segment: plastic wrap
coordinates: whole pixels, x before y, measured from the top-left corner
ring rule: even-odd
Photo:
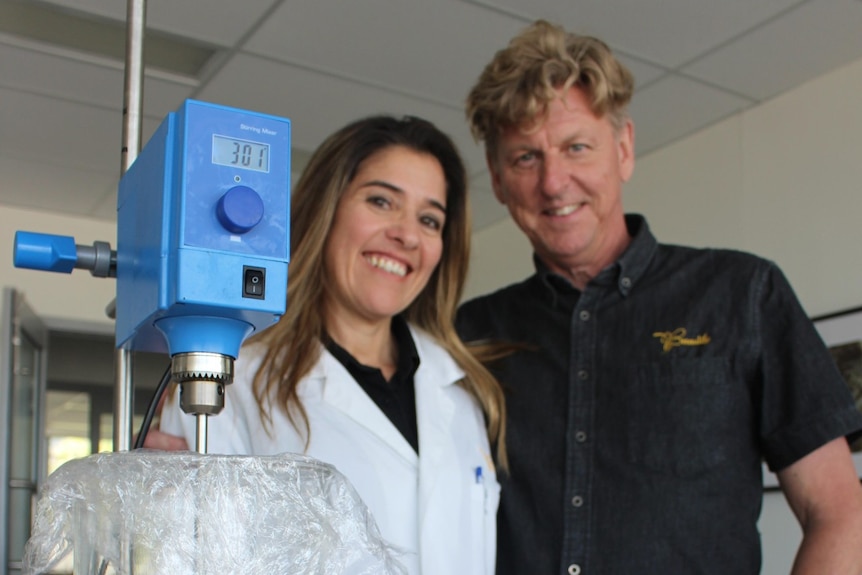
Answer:
[[[75,575],[114,573],[121,575],[171,574],[222,575],[233,573],[269,575],[296,574],[405,574],[405,569],[397,560],[397,552],[383,540],[371,515],[349,482],[332,466],[307,457],[289,454],[265,457],[208,455],[145,451],[100,454],[68,462],[51,475],[39,495],[32,534],[24,550],[23,574],[34,575],[50,572],[73,555]]]

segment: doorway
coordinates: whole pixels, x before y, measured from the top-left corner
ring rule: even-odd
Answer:
[[[95,453],[113,450],[114,372],[114,336],[112,332],[94,331],[91,327],[67,325],[48,330],[48,349],[44,437],[46,454],[46,469],[49,474],[65,461]],[[135,353],[133,361],[134,410],[133,427],[138,429],[157,385],[170,360],[165,354]]]

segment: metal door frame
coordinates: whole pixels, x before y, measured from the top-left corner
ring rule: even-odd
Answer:
[[[45,405],[45,391],[47,375],[47,355],[48,333],[44,324],[26,303],[22,294],[11,287],[4,287],[0,304],[0,407],[0,491],[0,573],[8,573],[11,568],[21,567],[9,565],[8,533],[9,523],[9,495],[10,483],[9,458],[12,450],[10,429],[12,408],[11,397],[15,374],[16,347],[23,333],[33,341],[38,351],[35,398],[33,418],[33,453],[34,501],[36,492],[45,480],[46,466],[42,453],[44,449],[42,428]]]

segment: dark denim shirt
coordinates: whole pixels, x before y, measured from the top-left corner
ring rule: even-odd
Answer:
[[[463,339],[519,342],[528,346],[494,365],[494,372],[507,390],[509,475],[501,474],[502,496],[498,518],[498,575],[550,574],[625,575],[637,573],[746,575],[760,572],[761,558],[757,523],[762,501],[761,458],[777,471],[832,439],[862,429],[862,419],[838,370],[779,269],[769,261],[741,252],[659,245],[640,216],[626,216],[632,242],[621,258],[591,281],[582,293],[537,261],[537,273],[523,282],[465,303],[459,311],[458,329]]]

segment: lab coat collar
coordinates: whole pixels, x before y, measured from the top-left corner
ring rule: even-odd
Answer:
[[[472,477],[477,461],[482,461],[483,429],[481,412],[465,388],[454,384],[464,377],[464,372],[442,348],[420,335],[417,340],[431,349],[420,349],[421,365],[416,377],[417,420],[419,429],[419,482],[418,515],[420,539],[419,552],[422,573],[441,572],[442,563],[434,550],[464,550],[463,539],[471,526],[462,524],[460,529],[445,528],[452,525],[452,518],[463,518],[471,516],[472,510],[463,508],[472,503],[471,493],[465,492],[465,477]],[[468,454],[473,444],[477,450],[472,461]],[[465,572],[478,573],[471,565],[465,565]],[[475,555],[484,553],[480,547],[474,550]]]
[[[464,377],[464,372],[455,362],[449,354],[428,335],[414,329],[414,338],[422,361],[414,378],[415,384],[417,423],[419,434],[420,470],[420,501],[425,502],[437,485],[440,472],[445,469],[444,462],[449,459],[455,448],[454,442],[458,440],[455,431],[457,422],[453,422],[459,397],[464,390],[451,390],[455,383]],[[424,509],[420,508],[420,517],[424,517]]]
[[[444,386],[453,385],[464,377],[464,373],[451,356],[432,336],[418,328],[408,324],[420,359],[420,365],[414,377],[423,381],[425,385]],[[420,383],[417,381],[417,393]],[[419,403],[417,398],[417,408]]]
[[[465,374],[452,358],[450,354],[429,335],[413,327],[414,339],[422,361],[414,378],[415,383],[417,423],[419,435],[420,470],[419,474],[420,506],[420,526],[427,515],[427,504],[434,499],[432,495],[446,482],[441,474],[452,473],[445,464],[457,450],[455,443],[461,439],[460,434],[456,431],[463,422],[454,421],[459,399],[463,399],[464,389],[452,389]]]
[[[321,359],[309,373],[303,396],[308,397],[319,394],[322,399],[373,433],[406,460],[418,466],[418,455],[386,416],[350,375],[341,363],[321,345]],[[448,432],[453,410],[451,405],[441,395],[441,388],[454,384],[464,376],[463,372],[445,350],[428,334],[410,325],[411,334],[420,357],[420,365],[414,376],[420,451],[424,460],[432,461],[436,458],[437,442],[430,440]]]

